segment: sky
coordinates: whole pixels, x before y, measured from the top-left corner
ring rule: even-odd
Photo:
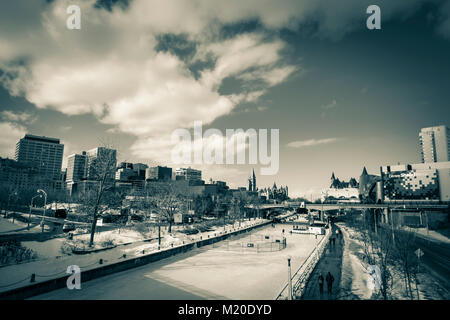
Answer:
[[[90,149],[108,142],[118,150],[118,160],[176,167],[188,165],[173,164],[171,156],[174,146],[171,136],[176,129],[192,130],[195,121],[201,121],[204,129],[217,129],[225,135],[226,129],[279,129],[279,171],[274,175],[261,175],[261,164],[189,164],[203,171],[203,180],[225,180],[231,187],[246,186],[251,171],[254,167],[258,186],[288,185],[291,196],[316,197],[322,188],[328,187],[332,171],[341,179],[358,178],[365,165],[370,174],[377,174],[381,165],[420,162],[418,134],[422,127],[450,124],[450,2],[436,0],[380,1],[352,0],[333,1],[319,0],[292,0],[278,1],[260,0],[220,1],[198,0],[136,0],[34,1],[18,0],[1,3],[0,18],[0,157],[13,157],[16,142],[27,133],[59,138],[65,146],[64,166],[68,155]],[[67,7],[75,3],[81,8],[81,30],[71,30],[66,27]],[[366,7],[377,4],[381,11],[381,30],[368,30]],[[204,146],[224,142],[219,135],[203,140]]]

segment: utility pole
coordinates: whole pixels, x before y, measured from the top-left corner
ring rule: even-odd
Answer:
[[[390,213],[391,227],[392,235],[393,243],[395,246],[395,240],[394,225],[392,210],[388,208],[387,209]]]
[[[31,211],[33,206],[33,202],[34,198],[39,197],[40,197],[41,199],[42,195],[37,195],[33,197],[32,198],[29,211],[29,216],[28,220],[27,229],[29,230],[31,218]]]
[[[377,234],[377,221],[376,210],[378,209],[374,209],[374,222],[375,230],[375,234]]]
[[[160,250],[161,242],[161,225],[159,217],[158,219],[158,250]]]
[[[38,189],[37,192],[42,192],[44,195],[44,210],[41,222],[42,232],[44,232],[44,230],[45,222],[44,224],[46,210],[47,194],[44,190],[40,189]]]

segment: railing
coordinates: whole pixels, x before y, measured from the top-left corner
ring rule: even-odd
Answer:
[[[286,238],[284,238],[269,236],[268,235],[266,239],[264,235],[252,235],[241,240],[242,239],[236,240],[224,240],[213,244],[213,248],[219,248],[223,250],[239,252],[253,252],[257,253],[270,252],[280,251],[286,248]]]
[[[293,284],[292,289],[293,293],[292,296],[297,298],[301,297],[305,288],[307,280],[308,280],[317,263],[322,255],[325,248],[327,244],[331,234],[331,229],[326,229],[326,233],[325,235],[303,263],[302,264],[292,277],[291,280]],[[286,284],[276,298],[276,300],[287,300],[289,296],[289,284]]]

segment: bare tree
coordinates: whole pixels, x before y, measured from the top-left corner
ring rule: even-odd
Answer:
[[[96,155],[88,155],[88,170],[89,168],[88,179],[85,183],[86,189],[81,194],[81,203],[83,208],[92,219],[90,240],[89,245],[91,247],[93,246],[98,217],[113,203],[117,200],[112,194],[114,187],[114,182],[116,166],[116,150],[109,147],[99,147]]]
[[[240,191],[234,193],[232,198],[231,201],[231,206],[232,210],[231,211],[234,218],[238,217],[239,221],[239,226],[241,226],[241,221],[242,221],[245,210],[245,208],[251,201],[246,192],[242,191]]]
[[[181,183],[171,182],[161,182],[153,184],[149,187],[149,200],[153,205],[154,210],[156,211],[160,219],[160,221],[163,220],[167,221],[168,225],[168,232],[170,233],[172,229],[172,225],[174,220],[174,214],[179,212],[186,208],[187,199],[188,195],[188,191],[186,185]]]
[[[417,266],[418,260],[415,254],[415,233],[411,232],[407,232],[396,230],[395,235],[396,240],[394,253],[396,262],[402,272],[405,284],[405,290],[406,296],[412,300],[415,299],[412,284],[414,280],[416,287],[417,292],[418,294],[417,283]]]
[[[380,271],[380,275],[378,286],[379,284],[378,292],[376,292],[377,296],[381,297],[382,299],[387,300],[391,298],[391,292],[393,284],[392,270],[393,248],[394,248],[392,238],[390,231],[383,229],[380,230],[376,233],[371,230],[370,226],[366,223],[364,228],[361,233],[363,237],[363,246],[364,258],[369,265],[377,266]]]

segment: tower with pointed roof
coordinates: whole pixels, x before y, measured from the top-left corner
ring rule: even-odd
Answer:
[[[256,182],[256,178],[255,173],[253,168],[252,177],[252,187],[253,187],[252,191],[256,192],[257,191]]]

